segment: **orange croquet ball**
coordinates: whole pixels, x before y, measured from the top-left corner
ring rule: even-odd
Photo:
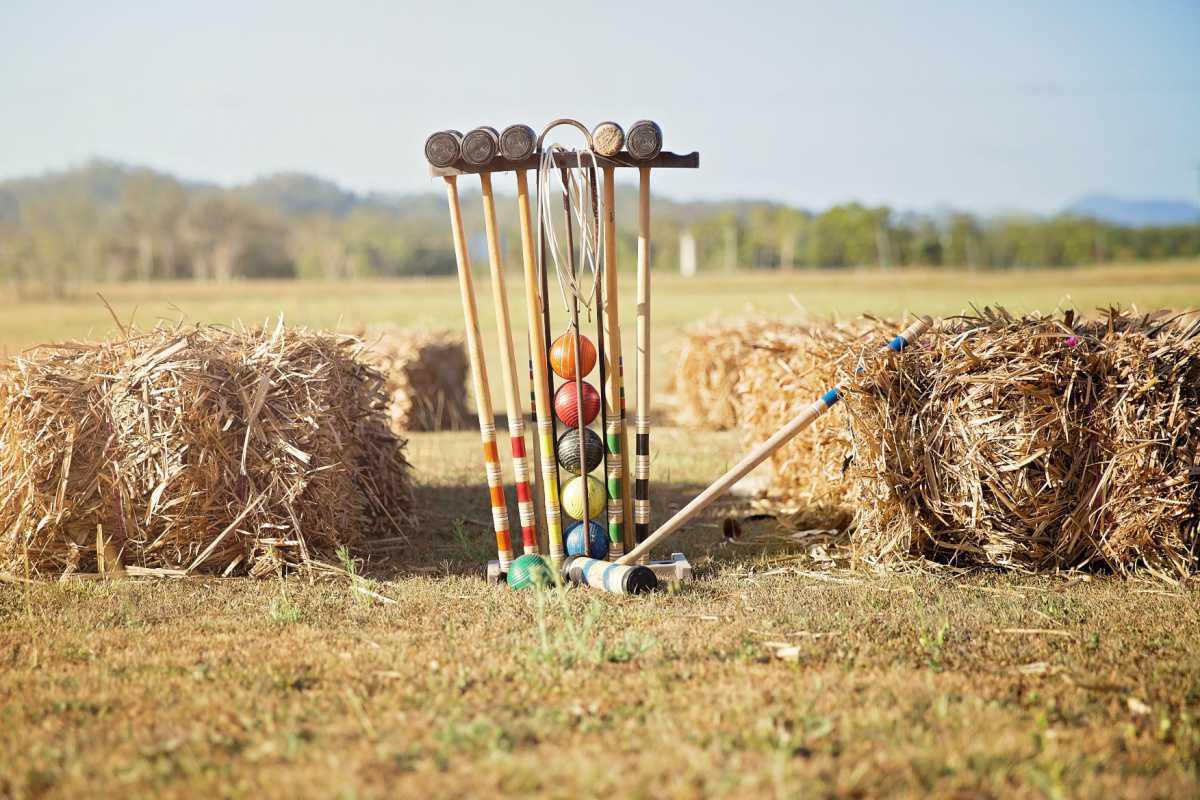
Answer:
[[[579,419],[578,411],[579,407],[578,398],[574,381],[570,381],[559,387],[554,396],[554,408],[559,420],[569,427],[574,428],[578,425]],[[583,425],[589,425],[596,417],[600,408],[600,398],[596,389],[587,382],[582,382],[583,406]]]
[[[553,371],[560,377],[566,380],[572,380],[576,377],[575,368],[575,338],[573,332],[568,332],[561,335],[553,342],[550,352],[550,364]],[[583,369],[581,375],[586,377],[596,366],[597,354],[595,347],[585,335],[580,340],[580,353]]]

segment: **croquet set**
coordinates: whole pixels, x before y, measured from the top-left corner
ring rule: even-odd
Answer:
[[[700,154],[664,152],[662,128],[651,120],[636,121],[627,131],[613,121],[602,122],[590,129],[574,119],[555,119],[538,134],[528,125],[435,132],[424,143],[431,174],[446,184],[472,380],[498,557],[488,565],[488,579],[517,589],[561,579],[625,595],[650,591],[664,580],[689,581],[693,569],[681,552],[664,561],[649,561],[649,553],[836,402],[842,389],[834,386],[651,534],[650,450],[651,368],[650,174],[653,169],[698,169]],[[514,557],[491,396],[458,189],[459,176],[479,176],[493,300],[499,340],[500,366],[521,533],[522,555]],[[637,168],[639,177],[635,325],[633,481],[628,480],[625,455],[629,452],[620,325],[616,239],[615,170]],[[493,173],[515,173],[529,341],[528,375],[537,445],[530,460],[492,184]],[[569,148],[548,138],[564,126],[583,134],[583,148]],[[928,327],[922,318],[894,339],[887,348],[897,352]],[[556,327],[550,310],[561,300],[563,321]],[[528,172],[534,171],[536,200],[530,203]],[[548,563],[539,544],[539,530],[546,531]]]

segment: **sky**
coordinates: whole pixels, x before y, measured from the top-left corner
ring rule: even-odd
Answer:
[[[740,2],[377,2],[67,2],[3,0],[0,4],[0,178],[61,169],[97,156],[150,166],[188,178],[236,183],[283,169],[315,173],[358,191],[408,192],[437,189],[427,174],[421,143],[434,130],[525,122],[536,128],[561,115],[585,121],[656,119],[668,150],[701,152],[700,171],[655,172],[655,189],[681,198],[760,198],[817,209],[853,200],[906,210],[1056,211],[1085,192],[1200,201],[1200,2]],[[580,143],[565,131],[562,144]]]

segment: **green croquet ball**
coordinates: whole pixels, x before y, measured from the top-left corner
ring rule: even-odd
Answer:
[[[521,589],[533,586],[546,587],[553,584],[553,574],[549,566],[541,556],[534,554],[525,554],[511,562],[507,574],[507,583],[511,589]]]

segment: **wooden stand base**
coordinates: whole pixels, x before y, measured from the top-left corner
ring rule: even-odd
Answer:
[[[691,564],[683,553],[675,552],[668,560],[652,561],[646,564],[655,574],[660,583],[669,582],[690,582],[693,578],[693,570]],[[489,584],[497,584],[505,582],[507,576],[501,570],[499,560],[490,560],[487,565],[487,580]]]
[[[660,582],[687,582],[693,580],[693,572],[691,564],[683,553],[674,552],[668,560],[652,561],[645,564],[654,572]]]

